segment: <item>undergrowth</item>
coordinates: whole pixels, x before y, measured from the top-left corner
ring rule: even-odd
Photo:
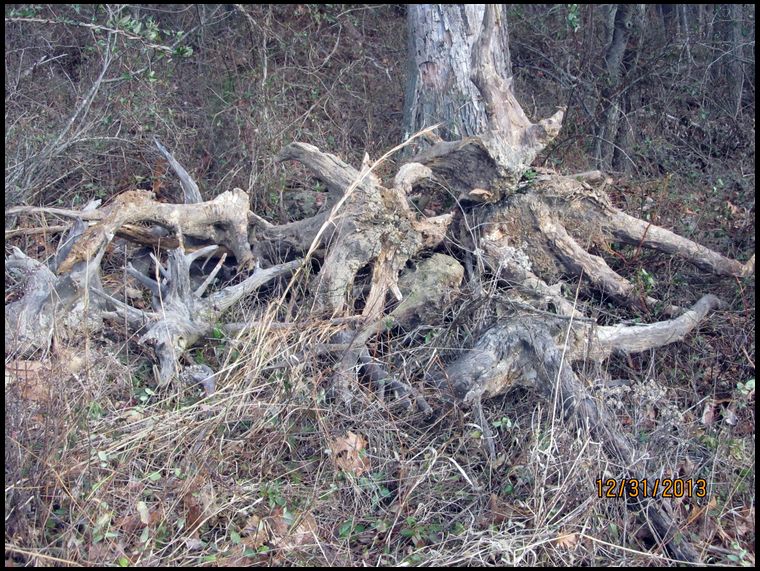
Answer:
[[[330,340],[334,327],[309,321],[308,307],[275,305],[283,283],[224,317],[229,322],[264,322],[269,315],[291,325],[228,334],[219,329],[190,355],[220,372],[213,396],[188,385],[157,390],[149,358],[133,343],[139,335],[118,325],[80,339],[57,341],[50,354],[22,360],[6,354],[5,489],[5,563],[16,565],[674,565],[640,518],[619,498],[598,498],[599,480],[618,479],[627,467],[612,465],[586,433],[570,431],[547,404],[521,388],[484,404],[484,418],[496,440],[497,459],[489,459],[481,419],[472,411],[442,407],[433,422],[401,411],[359,381],[350,410],[335,405],[329,398],[330,357],[309,350]],[[207,199],[236,185],[250,192],[254,211],[275,222],[287,221],[297,194],[324,191],[304,173],[274,163],[277,152],[290,141],[306,141],[359,166],[366,151],[374,158],[400,142],[406,41],[403,6],[245,6],[246,16],[233,6],[96,7],[49,5],[6,10],[6,113],[6,201],[71,208],[133,188],[151,188],[169,202],[181,192],[150,147],[156,134],[192,172]],[[579,370],[616,415],[662,479],[706,480],[709,494],[673,499],[672,512],[707,563],[754,565],[755,436],[754,399],[754,281],[717,279],[669,258],[618,247],[612,268],[669,303],[688,305],[709,291],[728,303],[684,342],[636,356],[611,359],[605,371]],[[754,177],[749,184],[742,166],[755,150],[695,172],[695,161],[678,164],[678,142],[645,118],[636,119],[672,165],[672,176],[652,167],[654,152],[641,151],[641,171],[616,177],[610,193],[619,207],[738,259],[754,251]],[[452,303],[443,328],[391,329],[369,346],[402,379],[410,362],[427,360],[431,367],[464,351],[493,316],[477,310],[466,290]],[[22,215],[6,242],[39,259],[49,259],[67,222]],[[566,173],[590,169],[578,120],[545,159]],[[546,76],[529,71],[535,63],[516,47],[518,95],[535,94],[538,117],[556,94]],[[605,323],[652,320],[653,315],[625,313],[601,297],[583,300],[589,313]],[[536,40],[535,21],[527,11],[514,21],[514,45]],[[114,248],[106,283],[126,292],[119,248]],[[106,79],[66,132],[66,122],[106,66]],[[6,304],[21,295],[6,277]],[[117,36],[72,21],[123,30]],[[548,58],[563,59],[556,44],[547,43]],[[483,284],[498,297],[505,284]],[[105,65],[105,49],[113,50],[113,61]]]

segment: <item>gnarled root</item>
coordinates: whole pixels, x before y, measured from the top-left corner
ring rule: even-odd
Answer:
[[[410,398],[415,401],[418,409],[428,416],[433,410],[422,396],[411,386],[389,373],[386,367],[372,358],[366,346],[370,339],[390,327],[412,328],[417,322],[436,323],[440,318],[440,311],[444,307],[446,298],[459,288],[464,275],[464,269],[454,258],[440,254],[436,254],[420,263],[414,271],[406,271],[398,281],[402,302],[385,317],[370,323],[357,331],[344,331],[335,336],[333,342],[348,344],[332,378],[332,390],[343,403],[350,403],[352,399],[351,387],[358,364],[380,395],[386,390],[392,390],[400,400],[407,403],[407,408],[411,406]]]
[[[101,304],[86,294],[101,291],[100,276],[100,264],[105,248],[94,251],[92,258],[75,264],[66,275],[57,276],[54,271],[59,260],[63,259],[81,238],[85,228],[83,221],[78,219],[62,241],[64,245],[60,250],[54,261],[52,269],[40,262],[29,257],[15,246],[6,261],[6,272],[18,279],[24,290],[24,297],[5,306],[5,353],[22,355],[49,348],[57,327],[65,335],[73,335],[85,328],[91,331],[99,329],[102,324],[100,318]]]
[[[746,264],[730,259],[665,229],[630,216],[613,207],[605,193],[577,180],[546,171],[527,187],[527,192],[515,194],[504,201],[475,212],[468,222],[469,227],[479,228],[479,236],[473,247],[482,254],[486,263],[495,269],[506,269],[512,274],[518,265],[526,276],[532,274],[549,283],[556,283],[562,274],[583,276],[595,290],[602,292],[621,304],[642,307],[655,305],[657,299],[646,294],[612,269],[602,257],[589,253],[590,248],[607,251],[610,242],[621,241],[679,256],[703,270],[719,275],[746,277],[754,274],[754,254]],[[680,312],[680,307],[663,307],[666,313],[675,314]]]
[[[166,386],[178,370],[178,360],[181,354],[206,335],[210,334],[223,313],[242,298],[276,277],[293,271],[302,263],[301,259],[264,269],[257,268],[252,275],[239,284],[227,287],[203,298],[205,292],[224,260],[219,262],[209,277],[198,288],[193,288],[190,278],[190,268],[193,262],[202,256],[209,255],[216,250],[218,246],[210,246],[187,255],[181,248],[169,252],[167,267],[159,265],[158,271],[163,277],[160,283],[133,270],[129,272],[151,291],[153,302],[153,312],[148,312],[135,309],[109,298],[116,307],[115,312],[135,326],[147,326],[148,330],[139,341],[153,347],[159,364],[159,386]]]
[[[294,142],[280,153],[279,160],[297,160],[309,168],[335,193],[341,192],[342,197],[333,208],[323,226],[333,225],[332,242],[324,261],[323,267],[315,283],[315,296],[318,310],[333,315],[341,313],[347,307],[347,297],[358,271],[373,262],[373,274],[371,288],[363,314],[370,320],[375,319],[383,314],[386,294],[390,291],[397,295],[397,277],[404,264],[424,247],[432,247],[443,240],[452,217],[440,217],[434,220],[418,220],[409,207],[405,193],[418,181],[430,175],[430,170],[420,165],[410,165],[399,172],[391,188],[383,187],[367,166],[360,172],[331,154],[322,152],[310,145]]]
[[[687,312],[676,319],[642,326],[594,327],[586,323],[546,316],[533,316],[530,321],[513,318],[488,330],[465,356],[448,365],[444,373],[432,379],[441,390],[449,392],[454,398],[477,407],[482,399],[502,394],[517,385],[530,387],[549,399],[556,395],[566,417],[575,421],[589,431],[593,437],[601,441],[606,453],[621,465],[631,467],[627,477],[639,479],[648,477],[636,464],[635,446],[603,404],[592,397],[585,386],[572,370],[572,362],[587,359],[602,361],[614,351],[634,353],[681,340],[712,310],[721,305],[716,297],[709,295],[704,297]],[[685,561],[697,561],[698,557],[692,546],[682,539],[672,518],[656,504],[656,499],[636,500],[652,516],[649,520],[658,536],[663,538],[674,556]]]

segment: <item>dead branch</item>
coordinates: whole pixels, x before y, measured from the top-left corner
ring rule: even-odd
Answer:
[[[205,336],[210,334],[223,313],[243,298],[271,280],[294,270],[301,264],[303,260],[297,260],[265,269],[257,268],[252,275],[239,284],[226,287],[205,297],[201,297],[208,286],[208,279],[198,288],[191,287],[190,268],[195,260],[216,250],[217,246],[210,246],[187,255],[181,248],[169,253],[167,268],[161,272],[164,276],[161,284],[143,274],[137,279],[151,291],[153,302],[153,312],[146,312],[118,303],[114,307],[115,313],[131,323],[148,327],[147,331],[138,341],[154,348],[159,364],[159,386],[167,386],[178,370],[177,362],[181,354]],[[140,274],[133,269],[130,273],[136,277]],[[218,271],[219,263],[214,271]]]
[[[201,203],[203,200],[198,186],[186,170],[160,142],[154,137],[154,143],[158,149],[165,158],[180,180],[181,186],[184,193],[184,204],[190,204]]]
[[[58,272],[67,272],[77,262],[91,258],[93,253],[108,244],[116,233],[125,225],[146,222],[158,223],[176,232],[179,242],[183,245],[183,236],[189,236],[204,241],[226,246],[236,257],[240,265],[246,266],[254,262],[248,241],[248,218],[249,202],[248,195],[239,188],[221,194],[211,201],[185,205],[155,202],[153,192],[139,190],[123,192],[109,205],[102,209],[100,223],[88,229],[69,256],[61,265]]]

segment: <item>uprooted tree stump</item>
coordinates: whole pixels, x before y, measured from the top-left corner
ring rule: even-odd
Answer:
[[[401,166],[393,180],[381,182],[368,159],[357,169],[309,144],[293,143],[280,152],[279,160],[300,162],[328,187],[326,207],[314,217],[274,226],[250,210],[247,193],[237,188],[204,202],[186,171],[160,146],[185,188],[186,204],[161,204],[147,191],[126,191],[107,206],[79,211],[17,207],[5,213],[35,210],[70,216],[78,220],[51,269],[15,250],[6,268],[27,285],[24,297],[6,306],[6,353],[21,354],[47,349],[56,332],[70,335],[85,324],[92,331],[114,317],[143,332],[139,341],[153,347],[158,365],[158,384],[168,386],[183,368],[179,357],[212,330],[230,307],[277,276],[310,273],[315,259],[321,268],[295,294],[298,305],[311,307],[312,324],[350,317],[324,350],[339,355],[330,377],[336,400],[350,406],[358,372],[367,376],[382,399],[390,393],[407,409],[433,415],[438,402],[479,407],[483,399],[500,397],[516,386],[527,387],[546,398],[558,398],[566,420],[589,430],[610,457],[630,468],[630,478],[647,477],[636,462],[635,445],[604,406],[592,398],[571,364],[581,361],[601,362],[614,353],[634,353],[682,340],[721,302],[709,293],[690,308],[660,307],[671,319],[638,326],[598,326],[562,291],[561,277],[576,278],[584,295],[603,294],[623,305],[654,309],[659,300],[641,293],[590,249],[604,252],[611,241],[625,242],[682,258],[705,271],[724,276],[746,277],[754,274],[754,255],[743,265],[656,225],[632,217],[615,208],[603,189],[604,175],[563,176],[546,168],[522,177],[535,156],[559,132],[564,110],[533,125],[515,100],[511,85],[496,73],[491,53],[500,22],[494,7],[483,16],[483,30],[472,48],[472,82],[483,99],[487,121],[480,133],[454,141],[435,141]],[[441,326],[445,308],[460,296],[479,296],[484,304],[497,304],[494,321],[461,357],[436,368],[421,360],[402,380],[366,350],[368,341],[390,328],[414,329],[415,325]],[[105,293],[98,277],[104,250],[116,236],[144,245],[169,247],[165,264],[156,257],[151,271],[127,269],[151,294],[152,311],[133,308]],[[678,560],[698,561],[696,553],[655,498],[641,501],[655,531]],[[408,198],[433,186],[446,187],[458,200],[451,210],[426,216]],[[227,286],[203,297],[224,263],[234,258],[240,270],[253,271],[242,283]],[[191,283],[192,264],[214,255],[219,257],[199,284]],[[491,298],[479,285],[486,274],[501,285],[505,295]],[[369,267],[369,280],[358,277]]]

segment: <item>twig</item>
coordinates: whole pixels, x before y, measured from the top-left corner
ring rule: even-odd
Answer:
[[[207,288],[212,282],[220,270],[225,261],[227,257],[227,253],[224,253],[215,267],[200,286],[195,290],[194,295],[199,298],[201,297]]]
[[[25,213],[44,213],[56,215],[69,218],[79,218],[83,220],[101,220],[103,217],[103,213],[99,211],[83,211],[79,210],[50,207],[16,206],[5,210],[5,215]]]
[[[106,26],[95,24],[67,20],[58,22],[53,20],[41,18],[19,17],[5,17],[5,22],[38,23],[52,25],[70,25],[87,28],[93,30],[105,32],[122,36],[130,40],[135,40],[140,41],[148,47],[171,54],[174,50],[170,47],[152,43],[145,40],[145,38],[139,35],[133,34],[121,29],[111,28]]]
[[[56,225],[56,226],[29,228],[24,228],[13,230],[5,230],[5,237],[6,239],[14,237],[18,235],[44,234],[48,233],[61,232],[68,230],[71,226],[67,225]]]
[[[160,142],[154,136],[154,143],[158,149],[168,162],[180,180],[180,183],[184,193],[184,200],[186,204],[193,204],[203,202],[198,185],[192,178],[186,170]]]

